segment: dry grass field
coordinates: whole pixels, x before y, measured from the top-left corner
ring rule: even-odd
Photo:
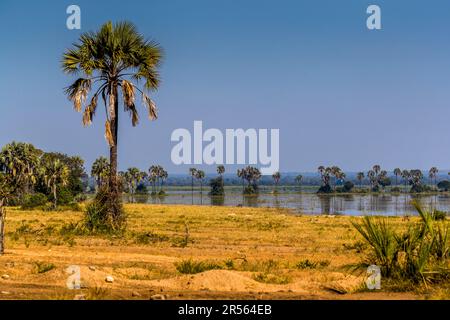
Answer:
[[[382,290],[372,291],[365,289],[364,274],[353,272],[350,267],[364,259],[367,249],[351,224],[351,216],[297,216],[283,210],[261,208],[137,205],[125,205],[129,220],[126,233],[122,236],[112,235],[95,236],[80,234],[73,226],[83,218],[83,212],[63,211],[59,212],[25,211],[9,207],[7,221],[6,254],[0,258],[0,299],[72,299],[80,295],[87,299],[449,299],[450,293],[449,286],[431,287],[405,287],[392,285],[382,280]],[[80,265],[82,289],[71,290],[65,285],[69,275],[65,270],[71,265]],[[407,223],[401,218],[389,218],[400,228]],[[104,281],[109,275],[114,279],[112,283]]]

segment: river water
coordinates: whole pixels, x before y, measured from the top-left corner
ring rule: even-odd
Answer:
[[[290,208],[295,212],[304,214],[351,215],[372,215],[395,216],[413,215],[417,214],[411,203],[413,199],[418,201],[424,209],[438,209],[446,212],[450,211],[450,194],[422,195],[422,196],[406,194],[373,194],[321,195],[311,192],[281,192],[275,195],[268,190],[260,192],[259,196],[243,196],[239,189],[227,190],[225,197],[209,197],[205,189],[202,195],[198,189],[193,192],[189,189],[175,190],[168,189],[165,197],[136,195],[134,201],[140,203],[163,204],[205,205],[230,206]],[[130,201],[128,196],[125,201]]]

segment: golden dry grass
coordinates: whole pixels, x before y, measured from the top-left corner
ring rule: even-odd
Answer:
[[[241,298],[288,299],[400,299],[449,298],[448,288],[417,290],[413,292],[390,292],[386,289],[375,292],[364,290],[363,275],[351,273],[346,266],[360,262],[364,254],[359,237],[351,224],[351,219],[360,219],[343,216],[297,216],[281,209],[150,205],[125,205],[128,216],[128,229],[124,236],[97,236],[75,235],[63,228],[82,219],[82,212],[58,212],[24,211],[13,208],[8,208],[6,254],[0,258],[0,292],[0,299],[73,299],[76,294],[83,293],[89,299],[147,299],[156,294],[162,294],[170,299]],[[80,265],[83,289],[74,291],[66,288],[66,268],[70,265]],[[211,270],[195,274],[182,274],[177,267],[183,262],[187,264],[201,262],[214,266]],[[37,266],[53,265],[53,269],[43,272],[36,272]],[[406,223],[400,218],[390,218],[397,227],[402,227]],[[104,282],[107,275],[113,276],[115,280],[112,284]],[[9,279],[1,278],[5,273]]]

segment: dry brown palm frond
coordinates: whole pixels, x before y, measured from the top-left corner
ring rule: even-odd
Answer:
[[[134,87],[132,83],[126,80],[123,80],[121,85],[122,89],[125,111],[128,111],[130,107],[134,106],[135,104],[135,94]]]
[[[143,94],[143,102],[146,107],[147,107],[149,116],[149,119],[152,120],[152,121],[157,119],[158,117],[157,112],[157,108],[154,102],[144,93]]]
[[[139,123],[139,117],[138,113],[134,104],[133,105],[129,107],[130,115],[132,119],[132,125],[135,126]]]
[[[86,107],[84,112],[83,115],[83,125],[86,126],[87,126],[91,125],[93,117],[95,114],[97,106],[97,103],[98,95],[94,95],[91,100],[91,103]]]
[[[88,94],[91,88],[91,80],[89,79],[85,79],[81,78],[77,80],[72,84],[72,85],[65,89],[69,99],[70,100],[74,103],[74,108],[77,112],[81,112],[82,106],[82,104],[86,101],[87,97]]]
[[[111,129],[111,126],[109,121],[106,121],[105,124],[105,138],[107,141],[110,147],[114,146],[114,141]]]

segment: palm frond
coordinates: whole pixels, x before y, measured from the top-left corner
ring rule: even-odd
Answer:
[[[143,94],[143,102],[146,107],[148,111],[149,119],[152,120],[152,121],[158,119],[157,108],[154,102],[144,93]]]
[[[105,138],[107,141],[110,147],[114,146],[115,142],[114,144],[113,134],[112,133],[110,121],[106,121],[105,124]]]
[[[69,100],[71,100],[74,104],[74,108],[77,112],[81,112],[82,104],[86,101],[87,97],[88,94],[91,88],[92,83],[91,79],[79,78],[70,86],[65,89],[65,91],[68,96]]]
[[[122,88],[123,99],[124,101],[125,111],[129,111],[128,110],[129,107],[134,106],[135,102],[135,94],[134,85],[130,82],[126,80],[122,80],[121,86]]]
[[[84,112],[83,115],[83,125],[86,126],[87,126],[91,125],[93,117],[94,117],[96,111],[98,95],[94,95],[91,100],[91,103],[86,107]]]

